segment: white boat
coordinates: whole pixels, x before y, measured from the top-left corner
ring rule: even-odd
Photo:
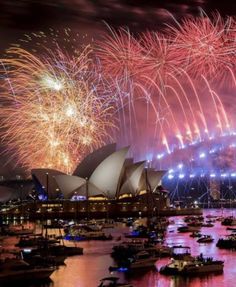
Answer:
[[[166,275],[184,275],[184,276],[188,275],[192,276],[207,273],[218,273],[223,272],[224,262],[219,260],[214,260],[211,258],[204,258],[201,253],[201,255],[197,257],[193,257],[189,252],[189,248],[187,249],[183,247],[182,248],[184,252],[179,254],[174,254],[173,258],[172,258],[170,263],[160,268],[160,273]]]
[[[218,273],[223,272],[223,269],[224,265],[223,261],[214,260],[211,258],[210,258],[203,260],[199,260],[197,259],[193,261],[174,260],[170,263],[160,269],[160,273],[162,274],[169,275],[197,275],[207,273]]]

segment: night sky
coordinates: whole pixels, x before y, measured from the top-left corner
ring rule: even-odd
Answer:
[[[221,1],[213,0],[190,0],[160,1],[138,0],[132,1],[104,0],[59,0],[55,1],[35,0],[2,0],[0,5],[1,9],[0,18],[1,48],[5,48],[10,43],[15,41],[25,33],[33,31],[44,30],[50,27],[58,28],[59,27],[72,27],[80,32],[84,32],[93,35],[97,35],[96,31],[105,29],[104,21],[113,27],[128,26],[131,31],[142,31],[148,29],[152,29],[156,30],[161,29],[162,25],[172,20],[171,13],[178,21],[182,16],[195,15],[200,15],[202,9],[208,14],[217,10],[223,15],[234,15],[236,12],[236,1],[232,0]]]
[[[105,23],[107,23],[113,27],[127,26],[133,33],[148,30],[161,30],[165,24],[173,22],[172,14],[178,21],[183,17],[194,15],[200,15],[204,10],[208,15],[217,10],[223,16],[236,14],[236,0],[231,0],[220,1],[212,0],[178,0],[172,1],[168,0],[164,1],[134,0],[127,1],[109,0],[58,0],[54,1],[36,0],[1,0],[0,9],[0,36],[1,34],[0,49],[1,54],[12,43],[14,43],[26,33],[30,33],[36,31],[47,31],[50,27],[59,29],[68,27],[81,34],[87,34],[87,39],[99,37],[103,31],[107,29]],[[22,173],[22,170],[18,168],[13,168],[14,163],[10,163],[6,164],[6,159],[4,155],[1,155],[0,166],[0,173],[7,177],[11,177]]]

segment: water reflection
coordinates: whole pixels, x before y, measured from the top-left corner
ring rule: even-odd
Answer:
[[[225,264],[224,273],[220,275],[213,275],[194,278],[188,278],[177,276],[165,276],[160,274],[155,270],[151,270],[147,272],[139,272],[135,275],[126,275],[122,273],[113,272],[112,276],[118,276],[123,281],[128,281],[135,287],[204,287],[208,286],[221,287],[228,287],[235,286],[234,282],[236,277],[236,269],[232,268],[236,265],[236,251],[225,250],[217,248],[216,244],[219,238],[232,232],[226,230],[226,227],[221,225],[220,222],[216,222],[214,227],[201,229],[201,233],[206,234],[210,234],[214,239],[214,243],[202,244],[197,243],[197,239],[189,237],[189,233],[178,233],[177,229],[183,222],[183,217],[173,217],[174,223],[167,228],[166,243],[170,245],[179,245],[190,246],[192,254],[196,256],[202,253],[208,257],[213,257],[216,259],[224,260]],[[108,272],[108,267],[114,264],[110,254],[112,247],[118,241],[91,241],[89,242],[81,242],[77,245],[84,247],[84,256],[78,256],[70,257],[65,261],[66,265],[60,267],[52,274],[51,278],[53,282],[40,284],[40,287],[95,287],[99,285],[99,280],[112,274]],[[164,265],[168,263],[169,259],[164,258],[157,261],[156,266],[158,270]],[[211,214],[221,216],[221,210],[207,210],[204,215]],[[116,237],[123,232],[127,232],[127,228],[119,227],[113,235]],[[14,239],[10,238],[4,243],[8,246],[14,245]],[[224,215],[231,215],[233,210],[227,210]],[[39,287],[39,285],[31,284],[26,287]],[[109,234],[112,231],[108,230]]]

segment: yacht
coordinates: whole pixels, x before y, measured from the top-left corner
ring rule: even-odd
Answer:
[[[32,235],[34,233],[34,229],[32,228],[26,228],[23,226],[19,226],[15,227],[11,227],[5,230],[5,233],[6,231],[7,235],[11,236],[15,236]]]
[[[199,232],[194,232],[190,234],[190,237],[197,238],[203,237],[201,236],[203,235]]]
[[[139,269],[144,269],[151,268],[155,266],[155,262],[157,261],[159,257],[156,256],[149,253],[145,251],[141,251],[132,257],[128,258],[117,266],[112,267],[114,266],[109,267],[109,271],[123,271],[121,272],[129,271],[133,271]]]
[[[214,241],[214,240],[211,235],[204,235],[198,239],[197,242],[200,243],[210,243]]]
[[[187,275],[191,276],[208,273],[219,273],[223,272],[224,262],[219,260],[214,260],[211,258],[204,258],[201,253],[200,256],[196,257],[191,256],[191,255],[188,250],[187,252],[180,254],[174,254],[173,258],[172,258],[170,263],[160,268],[160,273],[166,275]]]
[[[235,249],[236,247],[236,236],[235,234],[231,235],[233,234],[230,235],[225,238],[220,238],[217,243],[216,246],[220,248],[227,249]]]
[[[180,232],[182,233],[187,232],[198,232],[200,228],[200,226],[182,226],[177,229],[179,233]]]
[[[203,223],[202,226],[203,227],[214,227],[214,224],[211,222],[205,222],[207,223]]]
[[[232,216],[230,216],[225,218],[224,218],[221,223],[223,225],[228,226],[232,226],[236,225],[236,218]]]
[[[186,216],[184,219],[184,220],[186,223],[196,221],[203,221],[204,219],[204,217],[202,216]]]
[[[69,231],[65,237],[65,239],[70,240],[78,240],[76,241],[85,240],[111,240],[112,238],[112,236],[110,235],[106,235],[103,231],[99,230],[95,230],[89,227],[90,226],[81,225],[83,226],[77,225],[79,226],[75,226],[71,227]]]
[[[118,282],[119,278],[115,277],[107,277],[102,279],[101,278],[101,282],[98,287],[134,287],[131,284],[127,283],[120,283]]]
[[[25,236],[21,236],[19,242],[16,244],[14,245],[17,247],[21,247],[19,248],[26,247],[39,246],[47,244],[49,245],[50,244],[60,243],[60,241],[58,239],[48,238],[41,235],[30,235]]]
[[[202,227],[203,225],[204,224],[200,221],[192,221],[188,223],[187,226],[192,227]]]
[[[22,255],[26,262],[36,265],[41,262],[46,264],[50,263],[58,266],[59,265],[63,265],[65,260],[67,256],[82,255],[83,253],[83,248],[82,248],[78,246],[68,246],[57,244],[53,245],[45,244],[46,245],[42,245],[35,248],[26,248],[21,251]]]
[[[14,282],[19,283],[17,282],[22,282],[40,280],[44,280],[49,279],[50,275],[53,273],[54,269],[53,267],[38,267],[40,266],[34,267],[22,260],[18,259],[5,259],[7,260],[1,262],[0,265],[0,284]]]
[[[149,255],[151,254],[145,251],[143,251],[138,253],[132,258],[131,258],[130,262],[131,262],[129,266],[129,270],[142,269],[153,267],[155,266],[155,263],[158,259],[158,257],[153,255]]]

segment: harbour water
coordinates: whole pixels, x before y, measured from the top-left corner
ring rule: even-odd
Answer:
[[[231,233],[231,231],[226,230],[226,226],[222,226],[218,220],[214,227],[202,228],[201,231],[202,234],[210,234],[214,239],[214,243],[198,244],[196,238],[191,238],[189,233],[178,233],[177,228],[183,224],[183,217],[173,217],[169,220],[174,222],[168,226],[166,236],[165,243],[171,246],[176,245],[191,246],[191,254],[198,256],[201,252],[204,256],[213,257],[224,261],[224,273],[219,275],[212,275],[197,277],[164,276],[157,272],[161,266],[165,265],[171,259],[165,258],[161,259],[156,262],[156,266],[157,270],[154,269],[147,272],[137,272],[138,274],[128,276],[123,273],[111,272],[107,269],[114,263],[110,255],[113,245],[120,243],[116,241],[87,241],[76,243],[80,246],[84,248],[84,255],[71,257],[67,258],[65,262],[65,266],[60,266],[51,276],[52,282],[39,285],[33,284],[26,286],[35,287],[97,287],[101,278],[108,276],[113,276],[120,277],[124,281],[128,281],[135,287],[205,287],[209,286],[220,287],[232,287],[236,286],[236,251],[226,250],[217,248],[216,244],[219,238]],[[120,226],[113,230],[106,230],[116,238],[121,234],[129,229],[128,227]],[[203,212],[205,216],[210,214],[220,216],[223,214],[221,209],[216,210],[210,209]],[[4,248],[12,247],[16,239],[14,238],[9,238],[3,242]],[[236,215],[236,209],[224,209],[224,216],[231,215]]]

